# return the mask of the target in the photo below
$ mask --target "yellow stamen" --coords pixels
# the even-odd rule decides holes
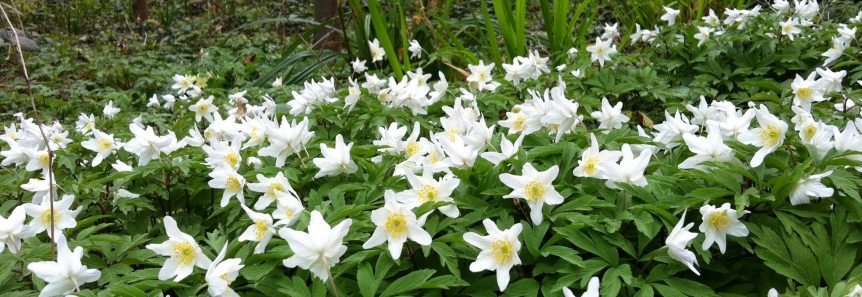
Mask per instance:
[[[545,187],[540,182],[536,181],[531,181],[525,186],[526,199],[530,201],[536,201],[544,197],[545,191]]]
[[[196,254],[194,247],[190,244],[186,242],[176,244],[173,248],[172,259],[180,266],[185,266],[192,265],[194,262]]]
[[[504,264],[509,263],[512,259],[514,255],[514,248],[510,242],[503,240],[498,240],[492,244],[491,249],[492,254],[496,261],[500,264]]]
[[[388,217],[385,224],[385,228],[386,232],[395,237],[398,237],[405,233],[407,228],[407,223],[405,218],[403,214],[398,213],[394,213]]]
[[[438,190],[436,187],[429,185],[423,185],[417,192],[418,195],[420,200],[424,203],[425,202],[436,202],[438,197]]]

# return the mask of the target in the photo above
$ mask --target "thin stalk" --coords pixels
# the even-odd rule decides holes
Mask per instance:
[[[55,238],[54,198],[54,175],[53,168],[54,152],[50,147],[48,138],[45,134],[38,110],[35,103],[35,98],[32,91],[31,81],[28,73],[20,44],[20,39],[11,21],[2,5],[0,5],[0,10],[15,36],[17,50],[27,86],[28,93],[32,109],[35,114],[34,118],[45,143],[49,158],[48,163],[48,181],[49,187],[48,191],[50,200],[49,205],[51,225],[50,233],[52,240],[50,241],[51,245],[51,259],[52,261],[56,260],[54,239]]]
[[[332,287],[334,294],[336,297],[340,297],[332,274],[331,272],[331,268],[327,261],[325,256],[321,254],[321,259],[322,259],[326,268],[329,278],[330,283]]]

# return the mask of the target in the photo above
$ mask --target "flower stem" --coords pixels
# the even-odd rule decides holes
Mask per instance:
[[[209,285],[206,283],[204,283],[204,284],[198,287],[193,294],[194,296],[198,296],[201,291]]]
[[[325,256],[321,254],[321,259],[322,259],[326,268],[329,278],[334,294],[336,297],[340,297],[333,277],[331,272],[331,268],[327,261]]]

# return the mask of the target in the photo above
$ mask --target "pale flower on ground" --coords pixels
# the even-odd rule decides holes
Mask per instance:
[[[345,144],[342,135],[338,134],[336,137],[336,142],[334,148],[330,148],[322,143],[320,144],[321,152],[324,158],[315,158],[311,161],[321,170],[313,178],[318,178],[324,176],[334,176],[343,173],[350,174],[357,171],[358,167],[351,158],[350,151],[354,143]]]
[[[365,67],[366,61],[364,60],[360,60],[358,56],[357,59],[351,63],[354,73],[358,73],[357,74],[365,72],[367,69],[366,65]]]
[[[100,164],[105,157],[109,156],[113,153],[118,149],[112,134],[107,134],[97,130],[93,130],[94,138],[88,140],[81,143],[82,146],[87,149],[93,151],[97,153],[90,165],[94,167]]]
[[[527,135],[521,133],[514,143],[504,136],[501,139],[500,148],[500,152],[484,152],[480,154],[481,157],[487,160],[496,166],[501,162],[515,155],[519,150],[524,137]]]
[[[810,203],[812,197],[825,198],[833,197],[834,189],[827,187],[822,183],[821,179],[832,174],[832,170],[819,174],[814,174],[799,181],[793,190],[790,195],[790,201],[792,205],[805,204]]]
[[[212,262],[202,251],[193,237],[179,230],[177,223],[171,216],[164,216],[164,224],[168,240],[159,244],[149,244],[145,247],[160,255],[171,257],[166,260],[158,275],[159,280],[166,280],[176,276],[174,281],[178,282],[190,275],[193,271],[194,266],[204,269],[208,269]]]
[[[694,225],[693,221],[686,226],[684,222],[686,210],[678,222],[668,236],[665,242],[668,249],[668,253],[670,257],[684,264],[696,274],[700,275],[693,265],[697,265],[697,260],[695,254],[686,248],[689,242],[695,238],[697,234],[689,231]]]
[[[773,152],[783,144],[788,125],[769,112],[765,105],[761,105],[761,107],[754,112],[759,124],[761,126],[739,135],[738,139],[741,143],[754,145],[760,147],[753,157],[750,163],[751,167],[757,167],[762,163],[765,156]]]
[[[677,17],[680,13],[680,10],[676,10],[666,6],[664,6],[665,14],[663,14],[660,18],[660,20],[666,21],[668,23],[668,27],[674,25]]]
[[[424,167],[422,176],[417,176],[409,171],[404,172],[406,177],[411,186],[411,189],[398,193],[397,200],[405,205],[409,209],[415,208],[427,202],[435,203],[438,202],[450,202],[454,204],[441,206],[437,209],[445,215],[452,218],[457,218],[459,215],[459,211],[454,202],[451,196],[453,192],[460,184],[460,180],[452,175],[448,174],[439,179],[434,179],[432,170]]]
[[[705,238],[702,246],[703,250],[707,250],[713,243],[717,244],[722,254],[726,252],[726,236],[729,235],[737,237],[744,237],[748,235],[749,231],[745,225],[738,220],[750,211],[744,211],[738,213],[735,209],[731,208],[730,203],[724,203],[719,209],[712,205],[705,205],[700,208],[702,216],[703,222],[699,227],[699,231],[704,232]]]
[[[851,291],[849,291],[847,295],[844,296],[847,297],[862,297],[862,285],[858,284],[854,287],[853,287]]]
[[[610,130],[622,128],[622,124],[627,122],[631,119],[622,112],[623,103],[621,101],[616,103],[613,107],[606,98],[602,98],[601,102],[602,106],[601,111],[595,111],[591,113],[592,117],[600,122],[598,129],[604,129],[603,133],[606,133]]]
[[[205,277],[208,293],[214,297],[239,297],[239,295],[228,286],[238,277],[239,270],[245,266],[241,264],[241,259],[237,258],[228,259],[224,260],[227,251],[228,243],[226,242],[223,248],[212,263],[210,264]]]
[[[228,205],[230,198],[236,196],[240,203],[240,204],[244,204],[244,195],[243,191],[246,181],[244,177],[232,169],[225,167],[217,167],[208,175],[212,178],[208,183],[209,186],[214,189],[224,189],[220,205],[225,208]]]
[[[557,192],[552,183],[559,173],[559,167],[555,165],[544,171],[540,172],[535,169],[530,163],[525,163],[520,177],[510,174],[500,174],[499,179],[506,185],[514,190],[509,194],[502,197],[505,198],[524,198],[530,208],[530,217],[532,222],[537,225],[541,224],[543,220],[542,211],[544,204],[553,205],[557,205],[563,203],[563,197]]]
[[[706,137],[698,136],[691,134],[687,134],[683,135],[684,140],[689,150],[696,154],[688,158],[677,166],[681,169],[693,169],[704,170],[708,168],[700,163],[709,161],[722,162],[731,162],[736,160],[733,150],[723,142],[723,140],[718,123],[709,120],[708,125],[708,133]]]
[[[254,209],[258,210],[262,210],[269,206],[273,202],[277,201],[281,193],[298,198],[298,195],[289,183],[289,181],[285,176],[283,172],[279,171],[275,177],[269,178],[261,174],[257,174],[258,183],[249,183],[248,186],[250,190],[261,194],[254,206]]]
[[[594,134],[590,133],[590,146],[583,151],[581,159],[578,162],[578,166],[573,171],[573,175],[577,177],[591,177],[601,179],[605,178],[599,169],[598,164],[604,162],[616,163],[622,157],[622,152],[619,151],[599,150],[599,144]]]
[[[17,254],[21,248],[21,240],[24,239],[35,236],[37,234],[33,228],[28,225],[23,225],[26,218],[25,210],[23,206],[17,206],[9,215],[7,219],[0,216],[0,252],[1,254],[6,246],[10,252],[10,253]]]
[[[27,215],[33,218],[28,224],[34,234],[38,234],[44,231],[49,237],[61,234],[62,230],[77,227],[76,217],[84,207],[80,206],[74,210],[69,210],[74,200],[74,195],[64,195],[60,200],[53,203],[53,215],[52,215],[50,199],[43,199],[41,204],[28,203],[21,205]],[[49,229],[52,227],[52,218],[53,220],[53,232]]]
[[[821,56],[826,57],[823,64],[825,66],[830,64],[842,56],[844,52],[845,48],[845,42],[838,37],[832,37],[833,46],[829,48],[826,52],[822,53]]]
[[[289,268],[299,267],[308,270],[315,276],[325,282],[329,279],[329,269],[339,262],[341,257],[347,250],[347,246],[342,243],[353,221],[349,218],[342,221],[332,228],[323,218],[319,211],[315,210],[311,214],[310,221],[308,225],[308,233],[285,228],[280,229],[278,234],[287,241],[294,254],[289,258],[284,260],[283,264]]]
[[[823,92],[819,87],[815,79],[817,75],[817,72],[812,72],[805,80],[797,74],[791,85],[794,94],[793,105],[800,106],[803,110],[810,111],[811,105],[813,103],[820,102],[826,100],[823,96]]]
[[[417,218],[415,214],[407,206],[396,201],[396,194],[391,190],[385,190],[384,197],[385,202],[384,206],[371,212],[371,221],[376,225],[376,229],[368,240],[362,247],[366,249],[388,242],[388,249],[393,259],[400,258],[402,249],[405,242],[409,239],[423,246],[431,245],[432,239],[430,234],[422,228],[425,221],[425,217]]]
[[[189,111],[195,112],[195,121],[200,122],[202,118],[204,118],[211,122],[213,121],[213,113],[218,112],[218,108],[213,104],[214,96],[210,96],[206,99],[201,99],[193,105],[189,106]]]
[[[691,124],[686,116],[679,113],[678,110],[672,118],[667,111],[665,111],[666,119],[664,122],[655,125],[654,128],[659,132],[655,134],[653,141],[664,144],[669,150],[679,145],[682,140],[684,134],[692,134],[698,131],[698,126]]]
[[[105,106],[103,109],[103,113],[105,117],[109,119],[113,119],[117,113],[118,114],[120,112],[120,108],[117,108],[113,106],[113,102],[111,99]]]
[[[412,56],[409,57],[414,58],[421,58],[422,54],[422,48],[418,41],[414,39],[409,42],[409,45],[408,50]]]
[[[368,42],[369,47],[372,57],[372,62],[382,61],[385,56],[385,52],[383,48],[379,46],[379,41],[376,37],[373,41]]]
[[[606,61],[609,62],[611,61],[610,55],[617,54],[616,45],[612,45],[612,40],[603,41],[601,38],[597,37],[596,42],[592,45],[586,47],[587,51],[591,53],[590,59],[592,63],[597,61],[600,63],[600,67],[602,67]]]
[[[816,68],[815,71],[819,74],[821,78],[817,80],[817,83],[824,93],[835,92],[841,92],[842,88],[842,80],[847,74],[846,70],[843,70],[836,72],[833,71],[828,68]]]
[[[57,261],[47,261],[33,262],[27,265],[27,269],[31,271],[34,275],[48,283],[40,292],[39,297],[44,297],[69,294],[74,291],[80,291],[80,286],[86,283],[97,281],[101,276],[101,272],[96,269],[90,269],[81,263],[81,259],[83,256],[83,248],[80,246],[76,247],[73,251],[69,249],[65,236],[57,234]]]
[[[587,289],[581,297],[600,297],[600,283],[599,278],[594,276],[590,280]],[[563,289],[564,297],[576,297],[570,289],[564,287]]]
[[[801,29],[797,28],[796,25],[798,25],[798,20],[790,17],[787,21],[779,22],[780,31],[782,35],[786,36],[792,41],[794,40],[794,36],[801,33]]]
[[[277,77],[271,85],[272,85],[272,87],[278,88],[282,86],[283,85],[283,81],[282,77]]]
[[[694,38],[699,41],[698,42],[697,46],[700,47],[710,39],[710,34],[714,32],[714,28],[698,26],[698,33],[694,34]]]
[[[611,162],[599,162],[597,166],[607,180],[606,185],[610,188],[618,188],[615,183],[626,183],[635,186],[644,187],[648,185],[648,182],[644,175],[644,171],[649,163],[650,158],[652,154],[651,150],[647,149],[641,151],[637,158],[634,157],[629,144],[623,144],[621,149],[622,157],[619,164]]]
[[[484,61],[479,60],[479,65],[468,65],[471,74],[465,79],[470,85],[470,87],[479,90],[484,89],[484,85],[491,83],[492,79],[491,71],[492,71],[496,63],[491,63],[487,65],[484,64]]]
[[[276,231],[273,227],[273,218],[268,214],[264,214],[255,212],[243,204],[240,204],[252,221],[252,225],[247,228],[238,238],[239,241],[249,241],[258,242],[254,250],[254,254],[260,254],[264,252],[268,243]]]
[[[472,263],[469,268],[471,272],[479,272],[485,270],[496,271],[497,281],[498,286],[501,292],[505,290],[508,285],[510,278],[509,272],[514,265],[520,265],[521,261],[518,255],[521,245],[518,237],[523,229],[521,223],[514,224],[510,229],[500,230],[494,222],[489,219],[484,219],[483,224],[488,234],[487,236],[481,236],[473,232],[468,232],[463,235],[463,239],[468,243],[482,250],[478,255],[476,261]]]

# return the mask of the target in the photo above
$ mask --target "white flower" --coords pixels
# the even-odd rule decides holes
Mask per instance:
[[[109,119],[113,119],[116,114],[120,112],[120,108],[116,108],[113,106],[113,102],[111,99],[105,106],[103,110],[103,113],[105,117]]]
[[[349,78],[348,96],[346,96],[344,100],[345,102],[345,106],[348,110],[348,114],[358,102],[360,98],[361,92],[359,86],[355,80],[351,77]]]
[[[289,268],[299,267],[308,270],[317,277],[325,282],[328,278],[328,273],[329,269],[339,262],[341,257],[347,250],[347,246],[342,244],[343,239],[347,234],[352,223],[352,219],[345,219],[333,228],[325,221],[319,211],[315,210],[311,214],[310,221],[308,227],[308,232],[302,232],[285,228],[279,229],[279,235],[287,241],[294,255],[283,261],[284,265]]]
[[[283,81],[282,77],[277,77],[271,85],[276,88],[281,87],[283,85]]]
[[[224,189],[223,195],[221,201],[221,207],[227,207],[231,197],[236,196],[240,203],[241,204],[245,204],[243,191],[246,181],[244,177],[232,169],[225,167],[216,167],[209,175],[212,179],[207,183],[211,188],[218,189]]]
[[[255,212],[243,204],[241,206],[253,222],[253,224],[246,229],[237,240],[242,241],[251,241],[258,242],[254,250],[254,254],[262,254],[265,250],[266,246],[274,234],[273,219],[269,214],[264,214]]]
[[[821,89],[823,89],[823,93],[834,92],[841,92],[842,88],[842,80],[847,74],[846,70],[842,70],[837,72],[834,72],[827,68],[815,68],[816,72],[822,77],[816,81]]]
[[[745,225],[738,219],[750,211],[744,211],[740,213],[730,207],[730,203],[724,203],[720,208],[710,205],[705,205],[700,208],[702,216],[703,222],[699,227],[699,231],[704,232],[705,238],[702,246],[703,250],[707,250],[713,243],[717,244],[722,254],[726,252],[726,235],[740,237],[744,237],[748,235],[749,231]]]
[[[708,167],[700,164],[707,161],[726,162],[736,161],[733,150],[724,143],[717,123],[709,120],[708,125],[708,133],[706,137],[698,136],[691,134],[687,134],[683,135],[684,140],[689,150],[697,155],[688,158],[677,166],[681,169],[695,169],[704,170]]]
[[[501,137],[500,152],[484,152],[480,154],[481,157],[487,160],[496,166],[501,162],[515,155],[519,150],[522,142],[526,134],[520,134],[514,143],[509,140],[505,136]]]
[[[257,174],[258,183],[249,183],[248,186],[250,190],[262,194],[254,205],[254,209],[258,210],[262,210],[269,206],[273,202],[277,201],[280,197],[279,192],[298,199],[298,195],[289,183],[289,181],[285,176],[283,172],[279,171],[275,177],[269,178],[266,177],[261,174]]]
[[[788,127],[787,123],[780,120],[769,112],[765,105],[761,105],[761,107],[754,112],[759,124],[761,126],[739,135],[738,139],[741,143],[754,145],[760,147],[753,157],[750,163],[751,167],[757,167],[762,163],[765,156],[773,152],[783,144]]]
[[[124,189],[119,189],[115,192],[115,196],[118,198],[125,198],[132,199],[140,197],[140,195],[135,193],[129,192],[128,190]]]
[[[86,115],[82,113],[79,116],[76,122],[76,131],[81,133],[87,135],[94,129],[95,125],[95,118],[93,114]],[[11,134],[13,140],[17,140],[18,138],[17,136],[18,132],[13,123],[10,128],[6,128],[7,135]]]
[[[277,192],[276,210],[272,214],[273,219],[279,219],[273,226],[283,226],[288,227],[297,221],[304,208],[298,197],[293,196],[282,192]]]
[[[80,291],[80,285],[91,282],[97,281],[101,276],[101,272],[96,269],[90,269],[81,263],[81,259],[83,256],[83,248],[79,246],[75,248],[74,252],[69,249],[65,236],[57,234],[57,261],[43,261],[30,263],[27,267],[34,275],[48,283],[40,292],[39,297],[44,297],[68,294],[75,290]]]
[[[846,297],[862,297],[862,285],[857,284],[847,295],[844,296]]]
[[[485,65],[483,61],[479,61],[479,65],[467,65],[471,73],[466,79],[472,88],[478,89],[482,90],[485,85],[492,81],[492,77],[491,72],[495,65],[495,63]]]
[[[694,34],[694,38],[698,40],[698,47],[699,47],[709,40],[710,36],[710,34],[715,31],[714,30],[713,28],[707,27],[698,26],[698,33]]]
[[[815,80],[817,73],[813,71],[807,78],[803,80],[802,77],[797,74],[794,80],[791,84],[791,89],[792,87],[794,95],[793,105],[800,106],[803,110],[810,111],[811,103],[820,102],[826,100],[823,96],[823,92]]]
[[[779,297],[779,293],[778,292],[775,288],[771,288],[768,292],[768,293],[767,297]],[[781,0],[776,0],[779,1]]]
[[[411,58],[421,58],[422,52],[422,48],[418,41],[414,39],[409,42],[409,45],[408,50],[411,54]]]
[[[823,64],[824,66],[828,65],[836,60],[842,56],[844,52],[845,48],[845,42],[838,37],[833,37],[832,42],[833,40],[833,46],[820,55],[827,58]]]
[[[109,156],[118,149],[112,134],[107,134],[97,130],[93,130],[94,138],[88,140],[81,143],[82,146],[87,149],[96,152],[97,154],[90,165],[94,167],[100,164],[105,157]]]
[[[440,100],[447,92],[449,86],[444,74],[441,70],[438,73],[440,80],[436,82],[433,86],[433,90],[428,95],[430,100],[432,104]]]
[[[143,166],[149,163],[150,161],[159,157],[161,150],[171,144],[171,139],[166,137],[160,137],[155,135],[152,127],[148,126],[145,130],[138,126],[130,123],[129,129],[134,135],[135,137],[127,142],[123,147],[127,151],[139,156],[138,166]]]
[[[379,44],[379,41],[376,37],[374,40],[368,43],[369,44],[369,48],[372,56],[372,62],[382,61],[385,56],[385,52],[383,48],[381,48]]]
[[[557,192],[552,183],[559,171],[559,167],[555,165],[543,172],[539,172],[529,163],[525,163],[522,172],[522,176],[517,176],[509,174],[501,174],[499,177],[502,182],[514,190],[509,194],[502,197],[505,198],[524,198],[531,209],[530,216],[534,224],[541,224],[543,220],[542,213],[542,208],[545,203],[549,205],[557,205],[563,203],[563,197]]]
[[[698,131],[698,126],[691,124],[686,116],[681,114],[677,111],[672,118],[666,110],[665,112],[666,120],[660,124],[655,125],[654,128],[659,131],[655,134],[654,141],[657,142],[662,143],[669,149],[673,148],[679,145],[679,142],[683,140],[682,136],[685,134],[692,134]]]
[[[665,14],[663,14],[660,18],[660,20],[667,21],[669,27],[675,24],[676,17],[680,14],[680,10],[677,10],[664,6]]]
[[[4,247],[8,247],[10,253],[17,254],[21,247],[21,240],[27,238],[32,237],[36,235],[36,230],[27,225],[24,225],[24,221],[26,217],[24,206],[17,206],[9,215],[7,219],[0,216],[0,253],[3,253]]]
[[[193,237],[180,231],[177,226],[177,222],[169,215],[164,218],[164,223],[168,240],[159,244],[149,244],[145,247],[151,250],[157,254],[171,257],[165,261],[158,275],[159,280],[166,280],[176,275],[175,281],[178,282],[190,275],[193,271],[194,266],[204,269],[208,269],[212,262],[202,251]]]
[[[272,125],[266,125],[266,135],[268,138],[269,146],[262,148],[258,151],[258,156],[267,156],[276,158],[275,166],[280,167],[284,165],[288,155],[300,152],[315,133],[310,131],[308,127],[308,118],[304,118],[301,122],[296,123],[295,119],[292,123],[287,122],[286,117],[282,117],[280,126]]]
[[[241,264],[241,259],[237,258],[229,259],[222,261],[226,255],[228,244],[227,241],[222,249],[215,259],[209,266],[205,278],[207,285],[207,289],[210,295],[214,297],[238,297],[239,295],[228,286],[238,277],[239,270],[245,266]]]
[[[689,242],[697,236],[697,234],[689,231],[693,226],[694,222],[684,226],[684,220],[687,209],[666,239],[666,245],[668,248],[668,253],[670,257],[685,264],[689,268],[696,274],[701,275],[693,266],[697,264],[697,260],[694,253],[685,248]]]
[[[113,164],[111,165],[112,167],[113,168],[119,172],[132,172],[133,170],[133,168],[120,160],[118,160]]]
[[[365,67],[366,61],[364,60],[360,60],[357,56],[357,59],[351,63],[354,73],[358,73],[357,74],[365,72],[367,69],[366,65]]]
[[[622,157],[622,152],[618,151],[599,150],[599,144],[594,134],[590,133],[590,146],[583,151],[581,159],[578,162],[578,166],[573,171],[573,175],[579,177],[590,177],[602,179],[604,176],[599,169],[598,164],[604,162],[616,163]]]
[[[488,232],[488,236],[481,236],[473,232],[468,232],[463,235],[464,240],[468,243],[482,250],[478,255],[476,261],[472,263],[469,268],[471,272],[479,272],[485,270],[494,271],[496,270],[498,286],[501,292],[505,290],[509,282],[510,278],[509,271],[515,265],[520,265],[521,261],[518,255],[521,245],[518,237],[524,227],[519,223],[513,225],[510,229],[500,230],[494,222],[489,219],[484,219],[483,224]]]
[[[362,245],[365,250],[388,241],[388,248],[393,259],[397,259],[400,257],[403,245],[409,239],[418,243],[424,246],[430,245],[432,241],[430,234],[421,227],[424,225],[424,217],[417,220],[416,215],[407,206],[400,203],[395,198],[396,194],[391,190],[385,190],[384,197],[385,202],[384,206],[371,212],[371,220],[377,227],[367,242]]]
[[[435,203],[436,202],[451,202],[453,204],[441,206],[437,209],[445,215],[454,218],[459,217],[459,210],[454,204],[454,200],[450,196],[460,183],[459,179],[450,174],[444,176],[438,180],[434,179],[432,170],[427,167],[423,169],[423,176],[417,176],[410,171],[405,172],[406,177],[411,186],[411,189],[399,193],[396,199],[410,209],[417,207],[427,202]]]
[[[832,170],[819,174],[815,174],[801,180],[798,183],[790,195],[790,201],[792,205],[805,204],[810,203],[811,197],[827,198],[832,197],[834,193],[834,189],[826,187],[822,182],[821,179],[832,174]]]
[[[213,121],[213,113],[217,112],[219,108],[213,105],[214,96],[210,96],[206,99],[200,99],[196,104],[189,106],[188,110],[195,112],[195,121],[200,122],[202,118],[204,118],[211,122]]]
[[[581,297],[600,297],[600,285],[599,278],[594,276],[590,280],[587,289]],[[563,287],[564,297],[576,297],[570,289]]]
[[[64,195],[60,200],[53,203],[53,215],[52,215],[50,199],[44,199],[41,204],[28,203],[21,205],[27,215],[33,218],[28,224],[32,232],[36,234],[45,231],[49,236],[61,234],[62,230],[69,228],[73,228],[77,226],[76,218],[82,209],[82,205],[74,210],[69,210],[74,200],[74,195]],[[52,227],[52,218],[53,220],[53,232],[49,229]]]
[[[788,20],[783,22],[779,22],[779,23],[781,34],[789,37],[792,42],[794,39],[794,35],[797,34],[801,33],[801,29],[800,29],[795,26],[799,23],[798,22],[797,20],[793,18],[789,18]]]
[[[614,129],[620,129],[623,123],[627,122],[631,119],[622,113],[623,102],[618,102],[612,107],[606,98],[602,98],[602,106],[601,111],[595,111],[591,113],[592,117],[600,122],[599,129],[611,130]],[[606,134],[608,131],[604,131]]]
[[[603,41],[601,38],[597,37],[595,44],[586,47],[587,51],[591,53],[591,62],[596,62],[597,60],[600,64],[600,67],[603,67],[605,61],[611,62],[610,54],[617,54],[616,45],[612,45],[612,40]]]
[[[715,13],[714,10],[710,8],[709,10],[709,14],[706,16],[702,17],[702,20],[708,25],[712,27],[716,27],[720,25],[720,23],[719,19]]]
[[[644,175],[644,171],[649,162],[652,152],[648,149],[641,151],[638,157],[634,158],[629,144],[623,144],[621,149],[622,157],[619,164],[610,162],[602,162],[598,163],[598,168],[607,180],[606,185],[611,188],[618,188],[615,183],[625,183],[636,186],[644,187],[649,184]]]
[[[149,98],[149,100],[146,106],[147,107],[160,107],[161,105],[160,100],[159,102],[158,96],[157,94],[153,94],[153,96]]]
[[[603,34],[599,37],[602,39],[614,39],[620,36],[618,23],[615,23],[612,25],[606,23],[603,28]]]
[[[329,148],[323,143],[320,144],[321,152],[324,158],[315,158],[311,161],[321,170],[313,178],[318,178],[324,176],[334,176],[343,173],[350,174],[355,172],[358,170],[358,166],[353,162],[350,156],[350,151],[354,143],[352,143],[345,145],[342,135],[338,134],[336,137],[336,142],[334,148]]]

